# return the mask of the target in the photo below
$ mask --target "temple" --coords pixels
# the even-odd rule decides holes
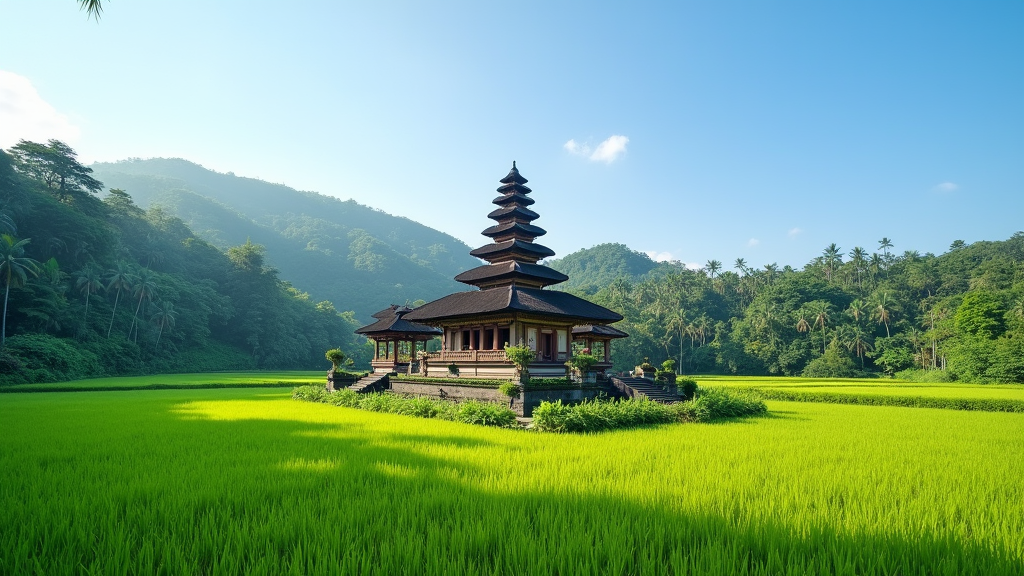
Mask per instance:
[[[482,232],[491,242],[469,253],[488,263],[457,275],[455,279],[478,289],[449,295],[412,310],[393,307],[375,315],[378,321],[357,331],[377,341],[377,357],[374,361],[374,370],[394,370],[399,367],[390,355],[395,343],[411,342],[410,360],[417,341],[438,334],[442,336],[441,350],[426,355],[426,365],[419,367],[421,372],[439,376],[453,363],[462,376],[509,379],[516,372],[504,353],[504,346],[524,343],[536,352],[536,361],[528,368],[532,377],[563,377],[566,373],[565,363],[573,353],[573,342],[590,349],[600,359],[593,369],[600,378],[611,366],[611,341],[628,335],[608,325],[623,319],[620,314],[568,293],[544,289],[569,279],[566,275],[537,262],[554,255],[554,251],[534,241],[546,231],[532,223],[540,216],[529,207],[535,203],[530,196],[531,190],[513,162],[510,172],[500,180],[499,196],[492,201],[498,207],[487,216],[497,223]],[[385,343],[382,359],[381,341]]]

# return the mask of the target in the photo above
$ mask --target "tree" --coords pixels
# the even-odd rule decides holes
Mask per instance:
[[[849,330],[846,340],[846,345],[849,350],[857,355],[860,360],[862,371],[864,368],[864,354],[874,349],[869,341],[870,337],[859,324]]]
[[[131,327],[129,328],[128,338],[131,339],[132,330],[135,328],[139,312],[141,309],[143,301],[151,301],[157,289],[154,276],[152,272],[146,269],[141,269],[136,277],[136,281],[133,287],[133,294],[138,300],[137,306]],[[136,332],[136,341],[137,339],[137,330]]]
[[[722,267],[722,263],[720,261],[712,259],[705,264],[705,268],[708,272],[711,279],[715,279],[715,276]]]
[[[45,144],[22,140],[9,150],[19,171],[44,184],[59,199],[66,202],[77,196],[102,191],[103,183],[91,177],[92,169],[79,163],[74,149],[59,140],[52,139]]]
[[[738,258],[735,260],[734,267],[739,270],[741,274],[746,274],[747,270],[747,264],[744,258]]]
[[[158,348],[162,333],[165,327],[173,328],[178,314],[174,309],[173,303],[166,301],[161,301],[158,305],[156,310],[151,317],[151,321],[159,326],[158,336],[154,349]]]
[[[131,291],[135,278],[130,267],[125,262],[121,261],[115,265],[115,269],[108,272],[106,291],[108,292],[113,289],[117,290],[113,309],[110,322],[108,329],[107,338],[109,338],[112,328],[121,291]]]
[[[91,16],[98,21],[101,15],[103,9],[101,0],[79,0],[80,9],[87,11],[87,16]]]
[[[0,277],[3,278],[5,289],[2,325],[0,329],[0,349],[4,346],[6,338],[6,321],[10,287],[23,287],[27,281],[29,275],[36,276],[38,272],[38,263],[33,259],[24,257],[24,247],[30,243],[31,239],[16,240],[13,236],[4,233],[0,238]]]
[[[858,288],[862,288],[862,278],[861,276],[862,272],[865,268],[867,253],[862,247],[855,247],[850,253],[851,261],[855,269],[858,283]]]
[[[876,302],[872,312],[873,317],[877,319],[878,323],[885,325],[887,337],[891,337],[889,326],[891,312],[888,305],[888,294],[883,292]]]
[[[825,269],[827,282],[831,283],[835,268],[842,263],[841,250],[835,243],[832,243],[823,250],[823,264]]]
[[[854,317],[855,322],[859,323],[862,316],[866,315],[867,309],[867,304],[859,298],[853,300],[850,304],[847,311],[850,315]]]
[[[825,353],[826,343],[826,325],[829,320],[829,308],[832,306],[826,302],[824,302],[819,305],[817,313],[815,317],[814,327],[820,326],[822,330],[823,346],[823,354]]]
[[[83,318],[83,329],[87,323],[89,306],[91,295],[103,288],[103,283],[97,270],[92,265],[88,265],[75,273],[75,288],[81,294],[85,296],[86,302],[85,312]]]

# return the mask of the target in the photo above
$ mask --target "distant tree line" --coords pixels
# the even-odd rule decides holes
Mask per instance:
[[[352,332],[358,325],[351,312],[339,312],[330,301],[317,302],[279,278],[277,272],[264,263],[264,247],[248,242],[223,252],[197,237],[182,221],[158,209],[145,211],[134,204],[128,192],[114,189],[102,200],[96,196],[104,185],[91,176],[92,170],[78,162],[74,149],[55,139],[43,144],[23,140],[6,152],[0,150],[0,280],[3,293],[3,324],[0,330],[0,384],[108,375],[252,368],[285,369],[326,369],[323,350],[338,347],[348,350],[358,362],[368,362],[368,348]]]
[[[626,315],[620,326],[631,336],[615,343],[613,357],[617,369],[630,369],[642,358],[674,358],[684,372],[760,375],[798,375],[839,377],[901,374],[921,379],[991,382],[1024,382],[1024,233],[1018,232],[1006,241],[966,243],[954,241],[947,253],[938,256],[909,250],[896,254],[892,240],[881,238],[875,251],[856,246],[847,252],[834,243],[800,270],[769,264],[757,268],[738,258],[728,271],[721,261],[711,260],[700,270],[689,270],[678,264],[668,273],[661,264],[641,278],[621,277],[602,286],[579,289],[580,294]],[[604,256],[592,265],[603,271],[615,269],[614,259],[634,260],[638,254],[618,254],[614,244],[593,248]],[[575,281],[582,286],[589,284],[585,275]]]

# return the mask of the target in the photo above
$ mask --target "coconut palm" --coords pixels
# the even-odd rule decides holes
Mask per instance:
[[[831,283],[833,274],[837,266],[842,263],[842,255],[841,248],[834,243],[832,243],[824,249],[822,253],[827,282]]]
[[[826,350],[826,323],[830,320],[829,313],[830,303],[824,302],[819,305],[818,311],[815,317],[814,325],[815,329],[819,324],[822,330],[823,346],[823,355]]]
[[[860,247],[855,247],[849,254],[855,270],[859,289],[862,288],[862,273],[866,266],[867,255],[866,250]]]
[[[708,273],[711,279],[714,279],[718,271],[721,270],[722,264],[720,261],[712,259],[712,260],[707,261],[704,268]]]
[[[855,321],[859,323],[861,319],[867,312],[867,304],[860,299],[855,299],[850,304],[847,311],[850,315],[854,317]]]
[[[103,288],[103,284],[98,271],[92,265],[88,265],[83,268],[74,274],[75,278],[75,289],[86,298],[86,304],[83,322],[83,328],[87,323],[89,306],[91,295]]]
[[[872,310],[872,316],[877,319],[878,323],[884,324],[886,329],[887,337],[890,336],[889,326],[891,311],[887,303],[887,293],[882,293]]]
[[[141,269],[138,274],[133,289],[133,294],[137,299],[137,306],[131,327],[129,328],[128,338],[131,338],[132,331],[136,326],[138,315],[144,301],[151,301],[157,289],[153,273],[147,269]],[[136,330],[136,341],[138,335]]]
[[[746,274],[747,270],[747,264],[744,258],[737,258],[734,263],[734,267],[739,270],[741,274]]]
[[[108,272],[106,291],[108,292],[113,289],[117,290],[115,297],[115,301],[107,334],[107,338],[109,338],[112,328],[121,291],[131,292],[135,280],[135,276],[127,263],[122,261],[116,263],[115,268]]]
[[[11,235],[3,234],[0,238],[0,275],[3,279],[5,288],[2,324],[0,328],[0,348],[4,347],[6,336],[6,319],[10,287],[20,287],[25,285],[29,275],[38,276],[38,262],[30,258],[24,256],[24,247],[30,243],[31,239],[18,240]]]
[[[846,345],[849,350],[857,355],[860,360],[862,371],[864,368],[864,354],[869,351],[873,350],[873,347],[869,340],[870,337],[859,324],[850,329],[846,336]]]
[[[166,301],[161,301],[157,306],[155,312],[151,315],[150,320],[159,326],[158,337],[154,348],[158,348],[161,336],[165,327],[169,328],[173,328],[178,314],[174,309],[173,303]]]

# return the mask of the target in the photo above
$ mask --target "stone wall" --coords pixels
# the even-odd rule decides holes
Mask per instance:
[[[446,399],[455,401],[469,399],[499,403],[509,405],[509,399],[496,388],[465,386],[452,383],[435,383],[405,382],[393,378],[390,382],[390,390],[397,393]],[[570,404],[595,398],[599,392],[605,390],[593,389],[568,388],[549,390],[527,390],[513,401],[511,408],[519,416],[530,417],[534,408],[544,401],[553,402],[557,400]]]

